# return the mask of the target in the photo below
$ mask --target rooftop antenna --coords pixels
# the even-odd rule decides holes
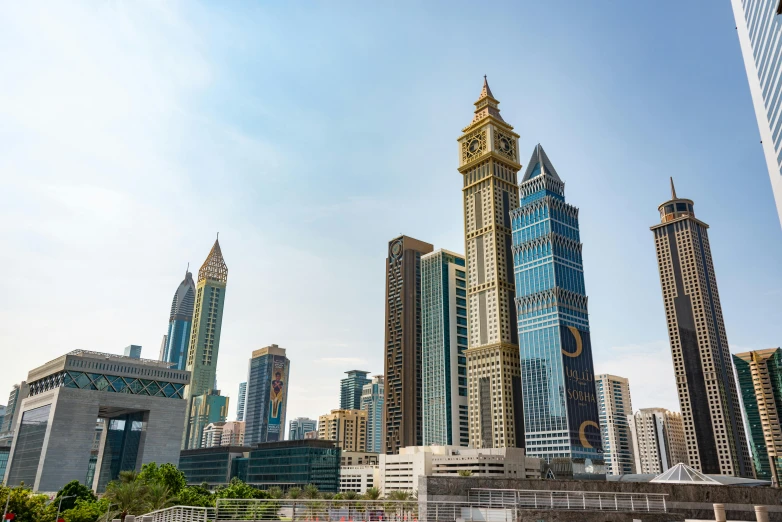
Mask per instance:
[[[675,190],[674,183],[672,177],[670,177],[670,183],[671,187],[672,199],[677,199],[677,196]]]

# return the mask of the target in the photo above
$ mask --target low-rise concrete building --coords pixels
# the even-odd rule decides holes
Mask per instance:
[[[522,448],[497,448],[473,449],[456,446],[433,446],[402,447],[400,453],[395,455],[381,454],[379,462],[379,489],[385,494],[394,491],[405,491],[416,492],[418,488],[418,481],[421,476],[435,475],[458,476],[460,471],[468,471],[475,476],[489,476],[513,478],[540,478],[543,468],[543,462],[540,458],[527,457]]]
[[[72,480],[84,481],[88,475],[96,431],[96,419],[103,418],[105,427],[101,434],[91,487],[100,492],[124,470],[140,470],[142,465],[149,462],[178,464],[186,404],[183,398],[184,390],[190,379],[190,372],[172,369],[170,363],[78,350],[69,353],[30,371],[28,377],[29,395],[21,401],[4,482],[14,487],[23,483],[35,491],[54,492]]]
[[[346,466],[344,465],[340,467],[340,492],[352,491],[361,494],[365,493],[370,488],[375,487],[379,482],[379,465],[364,465]]]
[[[348,451],[341,451],[341,465],[344,466],[377,465],[379,462],[379,453]]]

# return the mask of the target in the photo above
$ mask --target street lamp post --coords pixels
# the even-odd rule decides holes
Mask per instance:
[[[109,520],[109,513],[112,506],[115,506],[119,504],[110,503],[107,508],[106,515],[106,522],[110,521]]]
[[[59,522],[60,517],[61,505],[63,500],[76,497],[76,495],[71,495],[73,496],[66,496],[60,497],[57,514],[55,521],[55,522]]]
[[[3,516],[3,522],[5,521],[7,513],[12,489],[10,487],[8,491],[7,502],[6,500]]]

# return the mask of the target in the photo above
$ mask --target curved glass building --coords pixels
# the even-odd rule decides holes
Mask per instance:
[[[185,277],[176,290],[172,303],[166,344],[163,356],[164,361],[175,364],[174,369],[185,370],[187,349],[189,344],[195,297],[195,285],[191,272],[187,271]]]

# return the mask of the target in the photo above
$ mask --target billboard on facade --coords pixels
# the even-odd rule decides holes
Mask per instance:
[[[267,441],[278,441],[283,439],[282,435],[285,415],[285,409],[287,389],[288,371],[288,363],[285,357],[273,356],[272,362],[271,381],[269,410],[267,435]]]
[[[570,326],[560,326],[561,347],[566,387],[566,403],[571,445],[595,450],[602,454],[602,442],[599,421],[599,416],[591,350],[590,333]]]

